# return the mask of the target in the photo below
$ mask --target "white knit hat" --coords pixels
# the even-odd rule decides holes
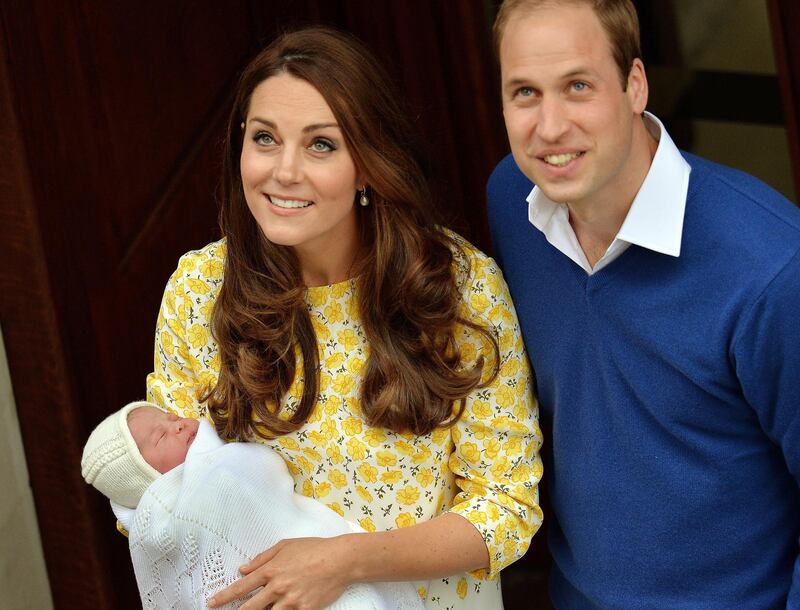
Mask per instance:
[[[88,484],[92,485],[112,501],[129,508],[135,508],[147,487],[160,476],[159,472],[144,460],[127,425],[128,414],[133,410],[140,407],[159,407],[144,401],[138,401],[129,404],[106,418],[93,430],[84,448],[81,465],[82,475]]]

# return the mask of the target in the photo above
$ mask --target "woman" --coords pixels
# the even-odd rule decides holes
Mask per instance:
[[[411,142],[412,127],[399,106],[389,79],[367,50],[347,35],[314,27],[281,36],[251,62],[240,79],[226,137],[221,226],[226,239],[184,256],[167,286],[158,322],[154,373],[148,377],[148,398],[187,416],[210,415],[223,439],[263,441],[280,453],[290,468],[298,491],[319,500],[369,532],[326,539],[292,539],[266,550],[243,569],[243,578],[211,599],[212,608],[261,588],[243,608],[321,608],[333,602],[350,583],[386,580],[419,580],[419,591],[429,608],[502,608],[498,571],[521,556],[541,521],[537,490],[542,466],[537,453],[541,442],[527,361],[507,289],[493,261],[435,223],[431,195]]]

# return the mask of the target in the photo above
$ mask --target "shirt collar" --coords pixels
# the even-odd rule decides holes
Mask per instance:
[[[649,112],[644,113],[648,129],[659,141],[653,161],[644,181],[629,210],[616,238],[658,252],[677,257],[680,253],[682,229],[691,168],[679,151],[659,119]],[[551,201],[538,187],[534,187],[527,199],[529,206],[529,221],[540,231],[547,233],[545,229],[551,221],[567,213],[566,206]]]

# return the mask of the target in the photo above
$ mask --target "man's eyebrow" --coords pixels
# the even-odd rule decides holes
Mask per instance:
[[[528,79],[518,78],[514,78],[504,83],[504,88],[515,87],[525,85],[529,85],[530,81]]]
[[[306,126],[302,130],[304,134],[326,128],[340,128],[337,122],[327,122],[325,123],[317,123]],[[277,125],[273,121],[259,117],[253,117],[247,122],[257,122],[274,129],[277,129]]]
[[[587,68],[580,67],[572,70],[564,74],[562,77],[563,80],[584,76],[592,76],[596,73],[594,71]]]
[[[586,77],[593,76],[597,73],[591,69],[583,67],[578,67],[563,74],[559,77],[562,81],[572,79],[578,77]],[[516,77],[506,81],[503,85],[503,89],[513,88],[523,86],[528,86],[532,88],[536,88],[529,78]]]

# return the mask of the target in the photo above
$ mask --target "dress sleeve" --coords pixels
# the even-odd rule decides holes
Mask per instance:
[[[450,511],[462,515],[478,529],[488,546],[490,568],[472,573],[479,578],[491,578],[525,553],[542,520],[538,497],[538,484],[542,474],[542,464],[539,454],[542,438],[538,423],[538,408],[533,393],[533,382],[516,315],[502,274],[492,259],[473,258],[471,276],[464,302],[463,316],[495,330],[500,350],[500,372],[490,385],[473,391],[467,398],[464,413],[453,429],[454,450],[448,461],[460,491],[455,497]],[[482,353],[488,360],[492,353],[486,340],[470,329],[464,329],[461,346],[463,360],[469,362]],[[490,370],[491,359],[483,370]]]
[[[183,417],[201,417],[205,415],[205,405],[200,403],[209,386],[209,372],[192,353],[191,347],[208,341],[207,323],[199,322],[200,314],[197,303],[192,302],[187,283],[195,280],[189,277],[187,271],[196,265],[189,255],[185,255],[167,283],[157,320],[154,355],[154,370],[147,377],[147,399]]]

